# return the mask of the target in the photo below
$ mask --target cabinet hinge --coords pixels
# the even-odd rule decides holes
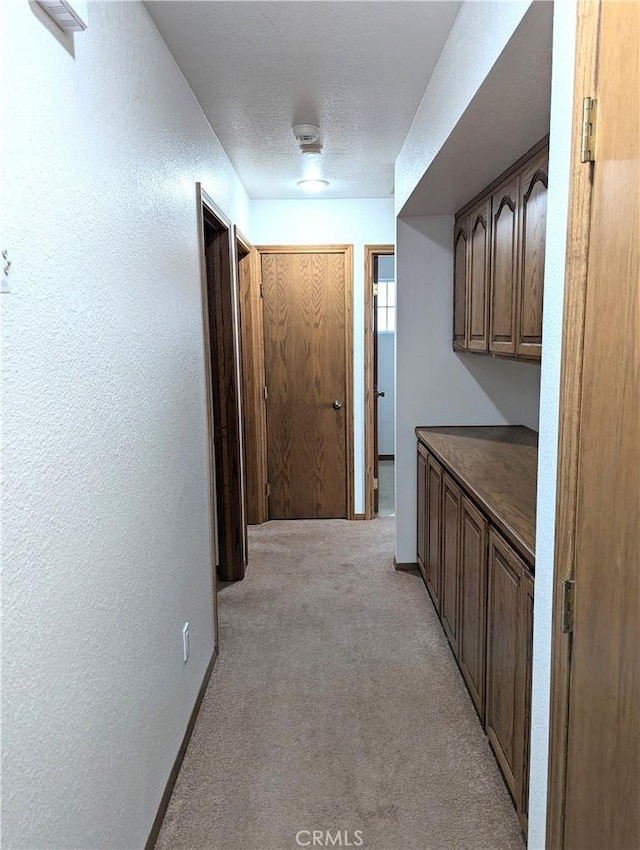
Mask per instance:
[[[581,148],[580,155],[582,163],[595,161],[596,147],[597,115],[597,100],[590,97],[585,97],[583,101],[582,131],[581,138]]]
[[[271,496],[270,495],[271,490],[271,486],[269,482],[266,482],[265,487],[265,492],[267,497]]]
[[[378,478],[374,478],[373,483],[373,488],[374,490],[378,490],[379,489],[379,485]]]
[[[374,297],[377,297],[378,295],[378,284],[376,283],[374,283],[372,287],[372,293]]]
[[[574,626],[575,590],[575,580],[562,580],[562,610],[561,629],[563,633],[572,633]]]
[[[263,390],[263,394],[264,400],[267,400],[268,398],[268,390],[267,386],[264,386]]]

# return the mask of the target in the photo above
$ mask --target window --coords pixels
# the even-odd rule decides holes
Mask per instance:
[[[377,311],[377,328],[378,332],[387,332],[394,333],[396,330],[396,285],[395,281],[378,281]]]

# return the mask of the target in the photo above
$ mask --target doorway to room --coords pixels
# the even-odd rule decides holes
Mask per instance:
[[[365,518],[395,515],[395,358],[396,336],[396,290],[394,246],[390,245],[365,246],[365,448],[366,460],[365,487]]]

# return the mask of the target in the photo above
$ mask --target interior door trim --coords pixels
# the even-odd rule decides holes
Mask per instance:
[[[321,253],[344,254],[345,262],[345,360],[346,406],[347,410],[346,425],[346,478],[347,520],[353,520],[355,516],[354,493],[354,447],[353,366],[353,244],[332,244],[328,245],[269,245],[255,246],[259,254],[280,254]]]
[[[209,322],[207,269],[206,264],[204,225],[204,211],[205,207],[231,229],[231,223],[204,189],[200,182],[196,182],[196,205],[201,281],[201,294],[203,333],[203,348],[205,383],[209,488],[208,498],[209,506],[210,550],[213,600],[214,646],[217,652],[219,645],[219,636],[217,594],[217,542],[216,493],[214,443],[214,426],[211,365],[211,346]]]
[[[592,198],[591,166],[581,163],[579,155],[582,126],[582,104],[584,95],[596,90],[596,57],[601,3],[579,0],[577,7],[577,23],[570,183],[560,388],[558,456],[553,592],[550,725],[547,808],[546,845],[555,850],[564,847],[564,829],[572,636],[561,631],[562,580],[574,578],[576,521],[578,490],[579,441],[581,416],[585,313],[591,204]]]
[[[395,246],[390,244],[382,245],[364,245],[364,409],[365,497],[365,519],[369,520],[374,518],[374,444],[375,410],[374,386],[375,380],[373,361],[373,295],[374,273],[374,256],[384,256],[395,255]]]

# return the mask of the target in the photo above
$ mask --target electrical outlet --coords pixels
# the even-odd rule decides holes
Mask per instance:
[[[189,653],[189,622],[185,622],[182,630],[183,644],[183,659],[185,663],[188,661]]]

